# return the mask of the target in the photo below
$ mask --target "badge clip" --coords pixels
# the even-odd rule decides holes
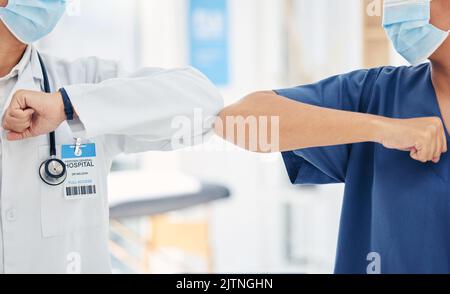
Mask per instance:
[[[82,139],[80,138],[75,138],[75,146],[74,155],[78,157],[82,155],[82,148],[81,150],[82,143]]]

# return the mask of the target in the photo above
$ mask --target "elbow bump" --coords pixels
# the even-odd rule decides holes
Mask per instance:
[[[217,117],[222,109],[224,108],[224,101],[221,95],[217,93],[218,94],[215,94],[209,95],[209,97],[201,107],[203,113],[205,117]]]

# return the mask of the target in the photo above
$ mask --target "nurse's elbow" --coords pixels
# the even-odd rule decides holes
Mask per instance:
[[[255,92],[247,96],[238,102],[223,109],[219,114],[216,120],[214,128],[216,134],[226,140],[242,148],[252,152],[264,153],[277,152],[279,149],[276,144],[279,140],[272,135],[279,133],[273,129],[278,126],[274,126],[270,120],[260,119],[265,111],[263,109],[270,106],[270,95],[274,95],[274,92],[261,91]],[[264,133],[266,136],[259,136]]]
[[[265,104],[270,101],[266,101],[268,93],[272,93],[274,92],[261,91],[259,92],[255,92],[248,95],[236,103],[228,106],[221,110],[219,114],[219,118],[224,121],[228,118],[243,117],[256,116],[258,114],[256,109],[261,109]]]
[[[234,104],[228,106],[222,109],[219,113],[216,120],[214,129],[216,134],[224,139],[227,139],[226,128],[227,130],[227,124],[230,125],[230,121],[235,119],[236,117],[245,115],[246,110],[245,110],[248,98],[248,96]]]

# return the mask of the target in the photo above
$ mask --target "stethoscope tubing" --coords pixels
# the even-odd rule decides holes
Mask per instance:
[[[48,73],[42,58],[40,54],[38,52],[38,57],[40,64],[43,77],[44,89],[45,93],[51,93],[51,89],[49,81]],[[54,131],[49,133],[50,151],[50,156],[52,157],[56,156],[56,138],[55,133]]]

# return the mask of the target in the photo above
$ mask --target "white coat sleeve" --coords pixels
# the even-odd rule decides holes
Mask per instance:
[[[88,139],[103,136],[105,140],[106,147],[114,154],[123,153],[132,153],[153,150],[170,150],[203,142],[202,138],[211,133],[215,117],[223,106],[223,100],[218,90],[203,74],[192,68],[166,70],[162,69],[148,68],[124,77],[107,79],[97,83],[64,86],[78,115],[78,119],[69,123],[76,137]]]

